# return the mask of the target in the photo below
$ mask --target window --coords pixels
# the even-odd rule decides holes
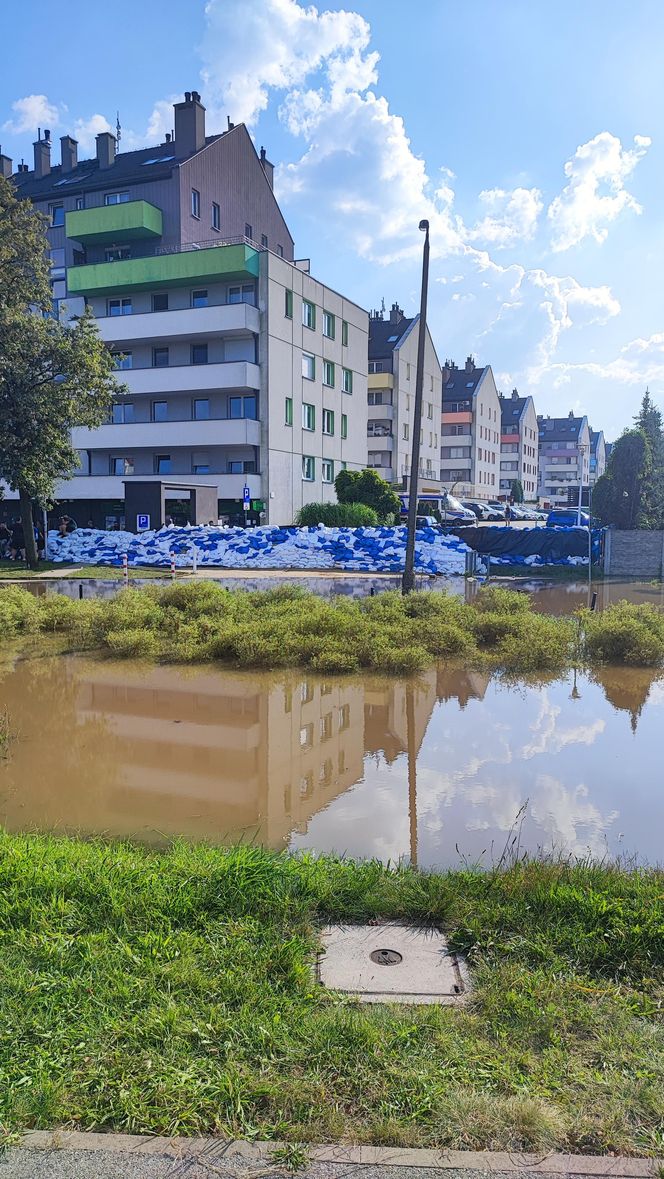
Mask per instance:
[[[313,330],[316,326],[316,309],[314,304],[304,299],[302,301],[302,320],[303,326]]]
[[[208,364],[208,346],[206,342],[202,344],[193,344],[191,347],[191,364],[195,365]]]
[[[253,228],[251,224],[245,222],[245,237],[253,241]]]
[[[339,731],[346,731],[350,726],[351,717],[349,704],[343,704],[339,710]]]
[[[212,228],[218,232],[220,228],[220,207],[218,203],[212,201]]]
[[[347,368],[342,368],[342,389],[344,393],[352,394],[353,390],[353,371]]]
[[[84,265],[86,262],[86,252],[84,248],[80,249],[73,249],[73,265],[75,266]]]
[[[257,403],[255,395],[247,395],[243,396],[237,395],[229,397],[228,402],[228,416],[232,419],[250,419],[255,420],[257,416]]]
[[[430,420],[434,419],[433,418],[433,408],[434,408],[432,403],[428,403],[427,410],[427,418]]]
[[[315,481],[315,457],[303,455],[302,458],[302,477],[303,481]]]
[[[285,425],[291,427],[293,424],[293,399],[289,397],[285,397]]]
[[[334,464],[332,460],[323,459],[321,464],[322,476],[322,482],[330,484],[334,482]]]
[[[107,315],[112,316],[126,315],[132,313],[132,302],[131,298],[123,298],[121,299],[109,299],[107,302]]]
[[[51,226],[63,226],[65,222],[64,213],[64,206],[61,204],[54,204],[50,206],[50,214]]]
[[[207,452],[193,452],[192,457],[192,472],[196,474],[210,474],[210,469],[209,457]]]
[[[227,464],[227,473],[234,474],[252,474],[256,473],[256,464],[254,460],[229,460]]]
[[[208,290],[192,290],[191,301],[192,308],[208,307]]]
[[[345,471],[347,469],[347,465],[346,461],[342,461],[340,464],[340,468]]]
[[[276,250],[277,248],[277,252],[278,256],[283,258],[284,254],[283,250],[283,246],[278,244]]]
[[[348,346],[348,322],[342,319],[342,346]]]
[[[168,292],[162,293],[154,293],[152,296],[152,310],[155,312],[159,312],[168,310],[169,304],[169,299]]]
[[[411,366],[410,363],[406,363],[406,381],[410,381],[411,370]]]
[[[348,435],[348,418],[346,414],[341,414],[341,439],[347,439]]]
[[[403,436],[403,440],[408,441],[409,439],[409,423],[404,423],[402,427]]]
[[[268,248],[268,238],[266,234],[261,234],[261,246],[266,249]]]
[[[112,424],[129,424],[135,422],[135,408],[133,403],[120,402],[113,405],[112,408],[111,418]]]
[[[368,364],[368,373],[381,373],[384,371],[390,371],[384,369],[384,361],[370,361]]]
[[[461,435],[470,431],[470,426],[458,425],[442,425],[442,437],[451,436],[456,436]]]
[[[322,433],[328,435],[334,435],[334,411],[327,409],[323,409],[322,414]]]
[[[331,339],[335,339],[335,317],[331,312],[323,311],[323,335]]]
[[[253,283],[240,286],[228,287],[228,304],[249,303],[253,305],[255,302],[255,288]]]
[[[168,403],[162,399],[158,401],[153,401],[151,408],[151,418],[153,422],[163,422],[168,420]]]
[[[152,351],[152,361],[153,367],[168,367],[169,363],[169,351],[168,347],[154,347]]]
[[[302,376],[307,379],[311,380],[315,380],[315,358],[312,354],[304,353],[302,355]]]
[[[208,398],[198,398],[193,400],[193,416],[194,420],[208,420],[210,416],[210,404]]]
[[[191,214],[195,219],[200,219],[200,193],[197,189],[193,188],[191,190]]]
[[[106,206],[119,204],[120,203],[127,203],[129,200],[129,192],[114,192],[105,194],[104,201]]]
[[[85,196],[77,196],[75,199],[75,209],[78,211],[85,209]]]
[[[131,248],[127,246],[117,247],[105,249],[105,258],[106,262],[115,262],[129,259],[131,256]]]
[[[155,473],[160,474],[171,474],[171,454],[157,454],[155,457]]]
[[[335,366],[333,362],[327,361],[323,361],[323,384],[334,388],[335,380]]]
[[[132,352],[127,352],[125,353],[112,353],[114,362],[114,366],[116,369],[127,370],[132,368]]]
[[[65,256],[65,252],[64,248],[57,248],[49,251],[50,255],[51,275],[51,279],[60,278],[64,278]]]
[[[117,476],[130,476],[134,474],[134,458],[124,457],[112,457],[110,461],[111,470],[111,474]]]
[[[293,318],[293,291],[290,289],[285,289],[285,309],[284,313],[286,318]]]
[[[308,403],[303,403],[302,408],[302,429],[309,431],[315,431],[315,405]]]
[[[331,711],[320,718],[319,725],[319,730],[320,740],[324,741],[331,738],[333,734],[333,714]]]

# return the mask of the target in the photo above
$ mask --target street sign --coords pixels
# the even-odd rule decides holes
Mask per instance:
[[[249,511],[251,505],[250,488],[246,484],[243,488],[243,507],[245,511]]]
[[[150,514],[137,514],[136,521],[137,532],[146,531],[150,529]]]

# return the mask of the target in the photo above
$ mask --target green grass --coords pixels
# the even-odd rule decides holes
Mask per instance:
[[[0,580],[31,579],[37,575],[50,574],[56,579],[70,577],[78,579],[119,580],[123,577],[122,567],[96,565],[90,566],[81,566],[49,561],[40,561],[37,571],[32,571],[22,562],[0,560]],[[168,578],[171,572],[168,568],[157,569],[153,567],[137,568],[132,567],[129,572],[131,578]],[[176,576],[186,575],[181,571],[177,571]],[[42,580],[50,580],[45,576]]]
[[[446,1147],[662,1154],[664,1147],[664,1032],[660,1021],[664,956],[664,874],[605,865],[524,862],[486,873],[465,870],[436,875],[308,856],[295,859],[246,846],[228,851],[178,844],[165,854],[119,844],[0,834],[0,1123],[6,1132],[59,1126],[165,1134],[225,1134],[306,1142],[331,1140]],[[365,1006],[321,989],[313,977],[317,927],[329,919],[351,921],[378,917],[440,924],[469,959],[476,986],[471,1001],[462,1009]]]

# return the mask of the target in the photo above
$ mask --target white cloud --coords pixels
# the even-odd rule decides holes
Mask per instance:
[[[566,250],[591,236],[599,243],[605,242],[608,232],[608,225],[627,209],[637,213],[643,211],[634,196],[623,186],[652,142],[648,137],[638,135],[634,137],[635,148],[631,149],[623,148],[620,139],[605,130],[586,143],[578,147],[573,158],[566,163],[564,171],[570,181],[549,206],[547,214],[552,230],[552,248],[556,251]]]
[[[657,332],[646,338],[639,337],[623,345],[617,354],[605,361],[557,362],[550,364],[549,371],[555,386],[568,383],[574,378],[584,374],[595,379],[631,386],[638,386],[642,391],[648,384],[656,389],[664,387],[664,332]]]
[[[468,240],[494,244],[498,249],[512,246],[521,241],[530,241],[534,235],[539,215],[543,207],[541,192],[536,188],[524,188],[520,187],[510,191],[499,189],[483,190],[478,197],[487,210],[485,217],[468,230],[466,236]]]
[[[102,114],[94,114],[86,119],[80,118],[74,123],[73,136],[78,142],[81,153],[95,150],[95,136],[104,132],[111,132],[115,135],[115,129]]]
[[[12,109],[15,113],[15,117],[6,121],[3,125],[3,130],[16,134],[28,133],[36,135],[38,128],[49,129],[59,126],[60,114],[58,107],[51,103],[45,95],[36,95],[32,94],[19,99],[12,103]]]

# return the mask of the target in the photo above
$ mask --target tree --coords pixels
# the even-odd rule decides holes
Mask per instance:
[[[652,400],[647,388],[639,411],[634,420],[635,427],[643,432],[649,444],[651,457],[650,472],[644,479],[641,491],[641,504],[642,526],[657,529],[664,525],[664,432],[661,413]]]
[[[25,310],[5,309],[0,314],[0,475],[19,495],[28,566],[36,569],[37,559],[32,512],[32,499],[46,503],[52,498],[56,481],[68,478],[79,463],[71,438],[71,429],[77,426],[98,427],[108,415],[113,397],[125,390],[115,379],[113,358],[99,335],[93,313],[89,310],[68,324]]]
[[[50,304],[48,241],[46,235],[46,218],[35,210],[31,201],[18,199],[12,183],[0,175],[0,313],[12,308],[22,310],[31,305],[47,310]]]
[[[391,516],[399,517],[401,506],[398,495],[393,491],[388,482],[381,477],[376,470],[370,468],[360,471],[341,470],[335,480],[335,489],[339,503],[362,503],[374,509],[381,521]]]
[[[514,502],[519,504],[524,502],[524,493],[522,484],[520,480],[514,479],[511,483],[511,497]]]
[[[649,442],[641,428],[624,432],[614,445],[607,466],[606,472],[597,482],[593,490],[592,507],[601,524],[626,529],[649,527],[642,504],[642,492],[650,477],[652,468],[652,456]]]

